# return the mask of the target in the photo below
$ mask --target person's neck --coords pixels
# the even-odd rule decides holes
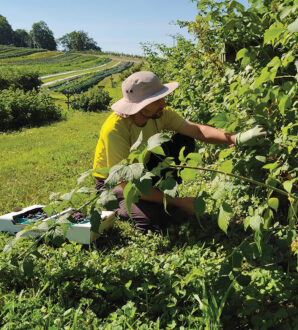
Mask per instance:
[[[139,112],[135,114],[132,117],[132,119],[135,125],[139,127],[144,127],[146,124],[148,120],[149,119],[145,117]]]

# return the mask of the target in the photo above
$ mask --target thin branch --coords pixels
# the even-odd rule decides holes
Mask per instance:
[[[297,79],[296,76],[286,75],[284,76],[276,76],[274,79],[291,78]]]
[[[231,173],[229,173],[218,170],[208,168],[200,167],[202,166],[193,167],[195,166],[179,165],[170,165],[171,167],[176,168],[187,168],[191,169],[200,170],[218,173],[233,177],[238,179],[246,181],[260,186],[264,187],[268,189],[271,189],[287,197],[290,197],[296,200],[298,199],[298,198],[293,195],[282,190],[274,187],[252,179],[242,176]]]

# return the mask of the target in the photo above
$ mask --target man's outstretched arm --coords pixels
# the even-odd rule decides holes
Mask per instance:
[[[235,134],[229,133],[210,126],[202,125],[198,124],[185,120],[178,130],[178,133],[191,137],[203,142],[215,144],[231,144],[240,145],[253,146],[261,143],[266,135],[267,134],[263,127],[259,126],[255,126],[247,131]]]
[[[178,133],[194,138],[199,141],[215,144],[236,144],[236,135],[218,129],[210,126],[202,125],[198,124],[185,120],[178,130]]]

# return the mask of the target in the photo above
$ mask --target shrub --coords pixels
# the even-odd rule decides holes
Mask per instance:
[[[138,63],[134,65],[129,69],[122,72],[120,76],[120,81],[123,81],[132,74],[136,72],[140,71],[143,65],[143,62],[139,63]]]
[[[41,84],[41,80],[39,78],[39,73],[36,71],[31,71],[22,69],[13,69],[10,67],[11,68],[7,68],[1,69],[0,74],[0,91],[6,89],[10,88],[14,90],[19,89],[20,89],[26,92],[34,89],[38,90]]]
[[[14,89],[8,89],[0,92],[0,131],[5,131],[13,129],[18,129],[24,127],[39,126],[39,125],[55,121],[61,119],[61,108],[56,106],[50,96],[46,94],[40,93],[34,90],[26,92],[20,89],[12,90]]]
[[[88,111],[99,112],[107,109],[110,103],[111,99],[110,94],[106,91],[100,90],[96,87],[94,87],[85,92],[78,96],[71,101],[71,105],[73,109],[78,110]]]

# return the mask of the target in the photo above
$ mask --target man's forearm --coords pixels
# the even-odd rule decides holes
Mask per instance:
[[[208,143],[219,144],[235,144],[236,140],[236,135],[218,129],[207,125],[202,125],[185,120],[181,127],[176,131],[183,135],[189,136],[196,139],[196,140]]]
[[[198,137],[197,139],[204,142],[218,144],[235,144],[235,135],[213,127],[204,125],[197,125],[198,127]]]

